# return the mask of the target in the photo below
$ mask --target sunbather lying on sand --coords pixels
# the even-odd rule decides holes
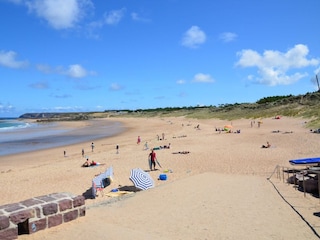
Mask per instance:
[[[177,136],[173,136],[173,138],[180,138],[187,137],[187,135],[181,135],[179,136],[175,137]]]
[[[181,151],[177,152],[173,152],[172,154],[187,154],[191,152],[188,151]]]
[[[268,141],[266,145],[262,145],[262,148],[270,148],[271,146],[269,142]]]
[[[88,158],[85,163],[83,163],[82,167],[88,167],[92,166],[97,165],[97,163],[93,161],[90,162]]]
[[[169,142],[169,145],[166,145],[155,147],[152,149],[155,150],[168,149],[170,149],[171,145]]]

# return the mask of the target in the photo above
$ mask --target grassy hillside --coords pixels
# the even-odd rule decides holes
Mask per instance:
[[[261,99],[255,103],[244,103],[226,104],[218,106],[191,107],[175,108],[169,108],[147,109],[143,110],[115,112],[113,113],[107,112],[109,117],[121,115],[128,117],[172,117],[185,116],[190,118],[207,119],[214,118],[230,120],[245,118],[243,119],[254,119],[279,116],[299,117],[311,119],[313,120],[309,122],[309,126],[315,128],[320,128],[320,92],[316,92],[312,93],[308,93],[304,95],[294,96],[291,95],[287,96],[283,96],[269,97]]]
[[[267,97],[259,100],[255,103],[245,103],[225,104],[217,106],[191,107],[184,107],[180,108],[172,107],[152,109],[125,110],[97,112],[75,113],[27,113],[21,116],[21,118],[29,118],[38,119],[38,121],[77,120],[83,120],[95,118],[112,117],[173,117],[184,116],[188,118],[207,119],[214,118],[230,120],[239,119],[254,119],[280,116],[299,117],[311,119],[308,126],[312,128],[320,128],[320,92],[315,92],[302,95],[294,96],[290,95],[286,96],[279,96]]]

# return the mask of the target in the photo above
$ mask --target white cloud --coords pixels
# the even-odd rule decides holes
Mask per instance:
[[[214,82],[214,79],[208,74],[199,73],[195,75],[193,81],[194,82],[209,83]]]
[[[0,103],[0,113],[7,113],[12,112],[15,108],[10,104],[4,104]]]
[[[13,51],[0,51],[0,65],[11,68],[23,68],[27,66],[28,64],[28,62],[26,61],[17,61],[16,58],[17,54]]]
[[[70,65],[66,68],[62,66],[54,67],[44,64],[37,64],[36,66],[37,70],[43,73],[48,74],[55,74],[66,75],[72,78],[83,78],[89,75],[94,75],[97,74],[93,71],[89,71],[79,64],[74,64]]]
[[[255,81],[259,83],[272,86],[279,85],[287,85],[295,82],[308,75],[307,73],[295,72],[290,74],[287,72],[291,72],[295,70],[310,66],[315,66],[319,65],[320,61],[319,59],[311,58],[313,59],[307,59],[307,57],[309,50],[307,46],[302,44],[298,44],[293,47],[286,52],[281,52],[273,50],[265,50],[262,55],[252,49],[243,50],[237,53],[240,59],[236,64],[236,66],[247,68],[248,67],[254,67],[258,68],[258,77],[255,78]]]
[[[58,95],[50,95],[55,98],[62,99],[70,98],[73,97],[69,94],[62,94]]]
[[[86,33],[87,37],[95,39],[100,39],[100,34],[96,31],[101,28],[102,28],[107,25],[111,26],[113,25],[117,25],[123,18],[126,10],[127,9],[123,8],[119,10],[115,10],[108,12],[104,13],[103,17],[101,19],[94,21],[91,22],[86,25]]]
[[[149,22],[150,20],[146,18],[140,17],[138,13],[134,12],[130,14],[132,15],[131,16],[132,20],[142,22]]]
[[[221,39],[225,42],[229,42],[233,41],[237,38],[237,34],[230,32],[225,32],[221,34],[220,35],[220,39]]]
[[[182,40],[182,45],[186,47],[195,48],[196,48],[201,44],[205,43],[206,39],[206,34],[197,26],[193,26],[188,30],[186,31]]]
[[[110,90],[114,91],[118,91],[123,89],[123,88],[120,84],[116,83],[112,83],[109,88]]]
[[[58,106],[51,108],[55,110],[53,111],[63,112],[70,111],[74,111],[82,109],[82,107],[76,106],[73,107],[69,106],[64,107]]]
[[[45,64],[37,64],[36,67],[38,71],[48,74],[52,73],[52,70],[50,66]]]
[[[114,10],[107,13],[105,13],[104,18],[105,23],[109,25],[115,25],[119,23],[123,17],[126,10],[124,8],[119,10]]]
[[[104,109],[104,107],[100,105],[98,105],[94,108],[99,109]]]
[[[181,79],[176,82],[178,84],[185,84],[187,82],[185,80]]]
[[[77,78],[82,78],[86,76],[87,76],[88,73],[87,72],[82,66],[78,64],[73,64],[75,65],[70,65],[67,71],[66,70],[66,75],[70,76],[68,77]]]
[[[49,24],[51,26],[56,29],[65,29],[74,27],[85,15],[86,12],[92,9],[93,4],[92,4],[91,0],[36,0],[32,1],[26,1],[25,3],[31,13],[35,13],[39,17],[45,19]]]

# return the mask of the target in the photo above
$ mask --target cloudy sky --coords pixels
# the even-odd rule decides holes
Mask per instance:
[[[44,112],[105,111],[103,110],[196,106],[254,102],[264,97],[293,94],[294,95],[317,91],[316,76],[320,71],[320,55],[319,0],[281,0],[264,0],[260,1],[240,0],[163,0],[159,1],[139,0],[0,0],[0,80],[1,84],[0,107],[0,117],[17,117],[23,113]]]

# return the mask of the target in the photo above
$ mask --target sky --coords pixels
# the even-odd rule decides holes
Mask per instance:
[[[130,110],[173,107],[215,106],[238,103],[253,103],[264,97],[304,94],[318,90],[316,75],[320,76],[320,0],[240,0],[79,0],[0,0],[0,117],[18,117],[23,113],[44,112],[80,112],[114,110]]]

